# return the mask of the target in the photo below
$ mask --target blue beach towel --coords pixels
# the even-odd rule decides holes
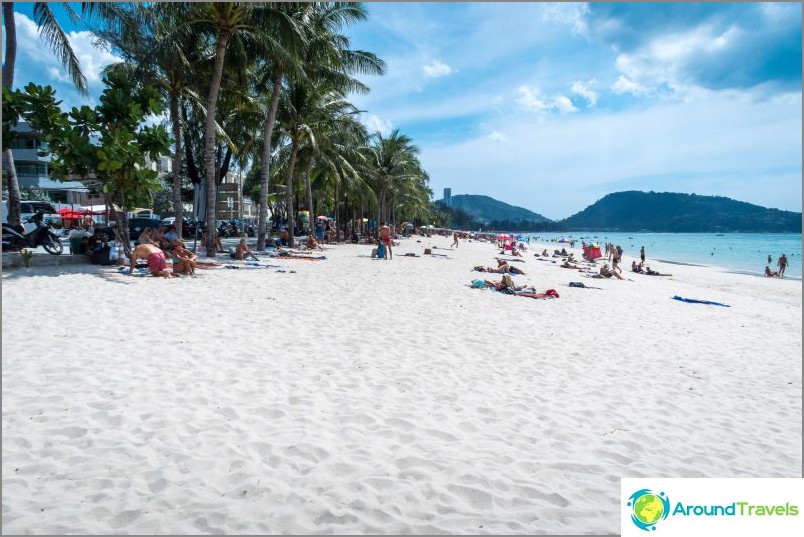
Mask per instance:
[[[671,298],[680,301],[690,303],[697,303],[711,305],[726,307],[731,307],[725,304],[710,301],[684,298],[677,295]]]

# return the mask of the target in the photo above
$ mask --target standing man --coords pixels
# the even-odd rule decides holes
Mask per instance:
[[[787,266],[788,262],[785,254],[782,254],[780,258],[778,259],[779,275],[780,278],[783,278],[786,266]]]
[[[769,267],[772,263],[772,257],[770,253],[768,256],[767,263],[768,261],[768,265]]]
[[[640,257],[643,264],[644,264],[645,260],[645,250],[643,245],[640,250]]]
[[[458,233],[456,232],[454,232],[453,237],[453,242],[451,246],[458,247]]]
[[[382,242],[386,249],[386,259],[392,259],[391,238],[390,227],[383,222],[380,222],[380,238]]]

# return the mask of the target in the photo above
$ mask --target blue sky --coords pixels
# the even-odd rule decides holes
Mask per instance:
[[[412,137],[421,150],[420,157],[429,174],[436,200],[447,186],[456,194],[485,194],[557,219],[575,214],[607,193],[624,190],[667,191],[726,196],[763,206],[802,211],[801,4],[725,3],[422,3],[366,2],[370,19],[347,30],[354,48],[372,51],[389,64],[385,77],[363,77],[373,90],[369,95],[352,97],[370,128],[386,133],[395,128]],[[48,50],[37,40],[33,23],[18,16],[17,87],[29,80],[54,85],[68,104],[81,102]],[[100,94],[99,69],[114,59],[112,52],[93,49],[88,32],[71,33],[89,79],[91,97]],[[15,3],[15,10],[31,17],[29,5]]]

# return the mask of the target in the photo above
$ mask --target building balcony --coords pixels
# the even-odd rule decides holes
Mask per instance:
[[[39,156],[39,149],[12,149],[12,153],[15,161],[21,161],[45,163],[49,163],[51,159],[50,155],[44,156]]]

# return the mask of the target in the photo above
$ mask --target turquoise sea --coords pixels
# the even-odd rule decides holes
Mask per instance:
[[[773,258],[771,269],[776,270],[778,257],[785,253],[789,261],[784,277],[802,279],[802,234],[776,233],[644,233],[598,232],[585,231],[568,233],[527,233],[520,236],[545,241],[557,240],[562,237],[576,239],[576,248],[580,248],[581,240],[600,244],[602,251],[606,242],[622,246],[625,255],[638,258],[641,245],[645,247],[647,265],[652,260],[709,266],[735,272],[763,275],[769,254]]]

